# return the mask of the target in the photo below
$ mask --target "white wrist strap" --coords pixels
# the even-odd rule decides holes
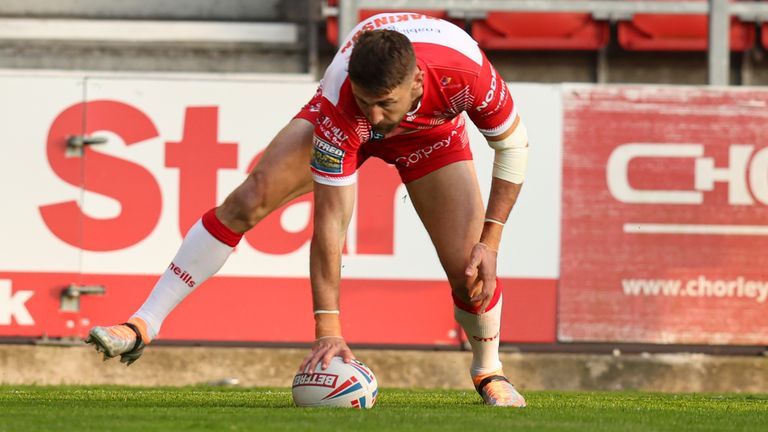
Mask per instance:
[[[316,310],[313,312],[315,315],[322,314],[340,314],[340,311],[338,310]]]
[[[343,339],[343,336],[320,336],[322,337],[317,337],[316,340],[319,340],[332,338]]]

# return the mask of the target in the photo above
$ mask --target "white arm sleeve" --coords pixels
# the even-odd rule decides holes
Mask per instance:
[[[527,130],[521,119],[517,125],[513,133],[507,137],[499,141],[488,141],[489,146],[495,150],[493,176],[516,184],[523,183],[527,166],[528,152],[528,143]]]

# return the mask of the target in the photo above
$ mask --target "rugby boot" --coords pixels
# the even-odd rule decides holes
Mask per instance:
[[[526,402],[524,398],[509,381],[504,375],[501,369],[496,372],[474,376],[472,378],[476,389],[487,405],[505,407],[519,407],[521,408],[526,406]]]
[[[104,327],[98,326],[91,329],[85,343],[94,345],[95,349],[99,352],[103,353],[105,361],[119,355],[121,362],[129,366],[141,356],[146,345],[145,340],[148,338],[141,336],[147,332],[141,330],[147,328],[143,320],[133,318],[126,323],[112,326]]]

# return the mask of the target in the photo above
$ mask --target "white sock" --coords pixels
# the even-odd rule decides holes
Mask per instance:
[[[473,354],[473,358],[470,371],[472,376],[494,372],[501,369],[502,365],[499,356],[499,338],[501,319],[502,300],[501,296],[494,307],[481,315],[468,312],[454,305],[454,317],[464,330],[467,335]]]
[[[156,339],[164,320],[171,311],[187,296],[197,287],[219,270],[226,261],[234,248],[213,236],[206,228],[201,219],[190,229],[172,262],[159,279],[149,296],[141,307],[132,317],[138,317],[146,322],[149,339]]]

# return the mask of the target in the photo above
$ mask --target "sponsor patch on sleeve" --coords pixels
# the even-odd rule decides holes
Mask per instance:
[[[346,152],[321,139],[314,135],[313,142],[313,147],[311,164],[314,169],[320,172],[331,174],[341,174],[343,171],[343,160]]]

